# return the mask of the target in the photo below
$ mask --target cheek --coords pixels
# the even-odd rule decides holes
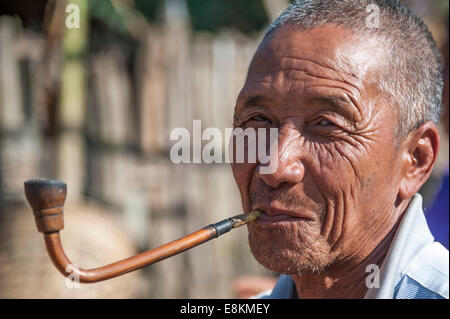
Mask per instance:
[[[380,147],[381,142],[377,141],[376,143],[359,144],[340,142],[314,146],[318,164],[310,166],[321,193],[327,202],[327,210],[323,233],[333,241],[343,235],[351,235],[344,230],[366,229],[368,221],[372,223],[381,207],[385,207],[390,202],[394,200],[390,194],[392,190],[393,177],[390,173],[393,153],[386,147]]]
[[[391,147],[380,147],[380,142],[372,143],[358,144],[358,147],[344,143],[336,143],[329,148],[329,153],[332,154],[329,158],[333,158],[332,162],[328,161],[323,167],[325,175],[334,175],[334,181],[331,183],[335,188],[345,192],[350,192],[354,200],[363,199],[358,197],[374,196],[374,195],[387,190],[393,176],[391,175],[393,155],[391,151]]]
[[[356,190],[360,185],[360,179],[362,176],[363,167],[361,167],[361,161],[364,153],[344,143],[336,142],[337,143],[319,144],[317,143],[310,146],[311,150],[310,154],[314,154],[307,165],[310,169],[310,173],[322,194],[326,200],[329,196],[334,197],[339,193],[348,190],[350,186]]]
[[[369,173],[364,165],[364,161],[366,161],[367,153],[365,149],[362,150],[354,147],[344,142],[334,142],[336,143],[318,144],[311,146],[315,159],[311,160],[310,167],[311,178],[316,182],[317,187],[327,204],[327,210],[329,214],[343,214],[353,211],[360,201],[361,191],[364,186],[366,178],[365,174]],[[345,212],[341,210],[345,208]]]

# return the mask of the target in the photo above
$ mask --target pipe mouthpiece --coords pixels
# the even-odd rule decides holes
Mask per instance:
[[[37,178],[26,181],[24,184],[26,198],[33,210],[38,231],[46,233],[59,231],[64,228],[63,215],[63,208],[67,193],[67,185],[62,181],[45,178]]]
[[[228,219],[233,223],[232,228],[235,228],[249,223],[254,221],[259,218],[262,214],[262,211],[258,210],[253,210],[253,211],[232,217]]]

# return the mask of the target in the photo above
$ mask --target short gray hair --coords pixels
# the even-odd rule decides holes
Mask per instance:
[[[334,24],[359,34],[372,36],[381,40],[380,44],[385,46],[389,59],[385,59],[385,66],[378,79],[379,88],[388,103],[396,110],[399,119],[396,134],[399,139],[428,120],[438,124],[441,110],[443,81],[442,70],[442,64],[438,48],[429,30],[422,20],[410,9],[397,0],[297,0],[288,7],[272,24],[266,33],[266,37],[276,29],[286,24],[295,24],[302,30],[308,30],[326,24]],[[379,28],[370,28],[365,24],[369,13],[366,9],[370,5],[376,5],[379,10]]]

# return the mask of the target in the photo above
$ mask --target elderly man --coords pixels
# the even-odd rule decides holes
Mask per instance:
[[[273,290],[261,296],[274,298],[448,298],[448,251],[434,240],[427,226],[422,207],[422,198],[417,192],[428,178],[436,160],[440,142],[437,124],[441,106],[442,82],[440,57],[434,41],[427,28],[415,14],[396,1],[305,0],[295,2],[273,23],[259,47],[250,65],[247,78],[236,104],[234,120],[235,128],[278,128],[278,151],[269,159],[278,161],[278,169],[272,174],[261,174],[262,163],[232,163],[234,176],[239,188],[244,210],[261,209],[264,213],[258,220],[248,225],[250,247],[256,260],[268,269],[282,274]]]

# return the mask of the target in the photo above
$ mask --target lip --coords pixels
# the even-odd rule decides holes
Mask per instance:
[[[278,215],[270,215],[264,212],[263,213],[260,217],[259,217],[257,221],[264,222],[274,222],[272,223],[279,222],[290,222],[295,221],[301,219],[301,218],[291,216],[291,215],[280,214]]]
[[[263,213],[258,219],[257,221],[266,222],[280,222],[284,221],[289,222],[303,220],[311,220],[311,218],[300,213],[289,210],[273,207],[275,206],[261,206],[255,205],[253,209],[260,209]]]

